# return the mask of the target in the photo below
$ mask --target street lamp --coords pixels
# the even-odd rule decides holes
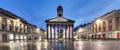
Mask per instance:
[[[98,24],[102,22],[102,20],[101,19],[97,19],[96,22]]]
[[[20,23],[20,19],[18,19],[14,20],[16,21],[16,24],[18,27]]]
[[[16,19],[16,22],[20,22],[20,19]]]
[[[79,28],[78,32],[80,32],[85,31],[81,28]]]

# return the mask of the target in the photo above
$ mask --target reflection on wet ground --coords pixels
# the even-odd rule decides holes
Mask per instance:
[[[104,41],[100,40],[92,41],[86,40],[88,41],[68,41],[70,40],[64,41],[57,41],[53,40],[51,41],[34,41],[24,42],[22,41],[18,42],[20,41],[16,42],[3,42],[5,43],[1,42],[0,43],[0,50],[119,50],[120,49],[120,45],[119,47],[120,44],[120,41],[118,40],[114,40]]]

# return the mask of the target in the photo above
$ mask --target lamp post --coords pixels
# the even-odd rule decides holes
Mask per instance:
[[[98,24],[102,22],[102,20],[101,19],[97,19],[96,22],[96,24]]]

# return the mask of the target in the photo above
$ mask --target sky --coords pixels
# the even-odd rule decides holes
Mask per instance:
[[[54,18],[57,16],[57,8],[60,4],[63,8],[63,15],[64,17],[75,21],[74,27],[78,26],[78,25],[87,23],[92,21],[96,18],[101,16],[113,10],[115,10],[120,9],[120,0],[0,0],[0,8],[2,8],[11,12],[14,14],[17,14],[15,15],[19,16],[24,19],[28,22],[35,25],[40,28],[44,28],[42,29],[46,30],[46,25],[45,20],[49,19]]]

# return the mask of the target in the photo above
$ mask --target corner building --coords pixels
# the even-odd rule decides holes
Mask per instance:
[[[62,39],[73,39],[73,29],[74,23],[75,21],[68,19],[63,17],[63,10],[62,6],[58,6],[57,11],[57,16],[58,17],[54,18],[44,21],[46,22],[47,30],[47,39],[59,39],[57,40]]]
[[[120,37],[120,8],[119,10],[115,10],[108,13],[94,20],[91,24],[91,33],[93,38],[97,38],[102,39],[100,38],[107,39],[105,38],[109,39],[108,38],[112,39],[110,38],[115,39],[119,39]]]
[[[78,37],[81,36],[85,35],[87,38],[100,39],[120,39],[120,9],[116,10],[114,10],[99,17],[94,20],[89,24],[83,27],[79,28],[76,32]],[[86,29],[87,28],[89,29]]]
[[[1,8],[0,9],[0,42],[13,41],[18,41],[25,40],[25,41],[31,38],[37,38],[41,37],[41,34],[43,34],[43,31],[39,28],[34,25],[31,24],[26,21],[18,16],[8,11]]]

